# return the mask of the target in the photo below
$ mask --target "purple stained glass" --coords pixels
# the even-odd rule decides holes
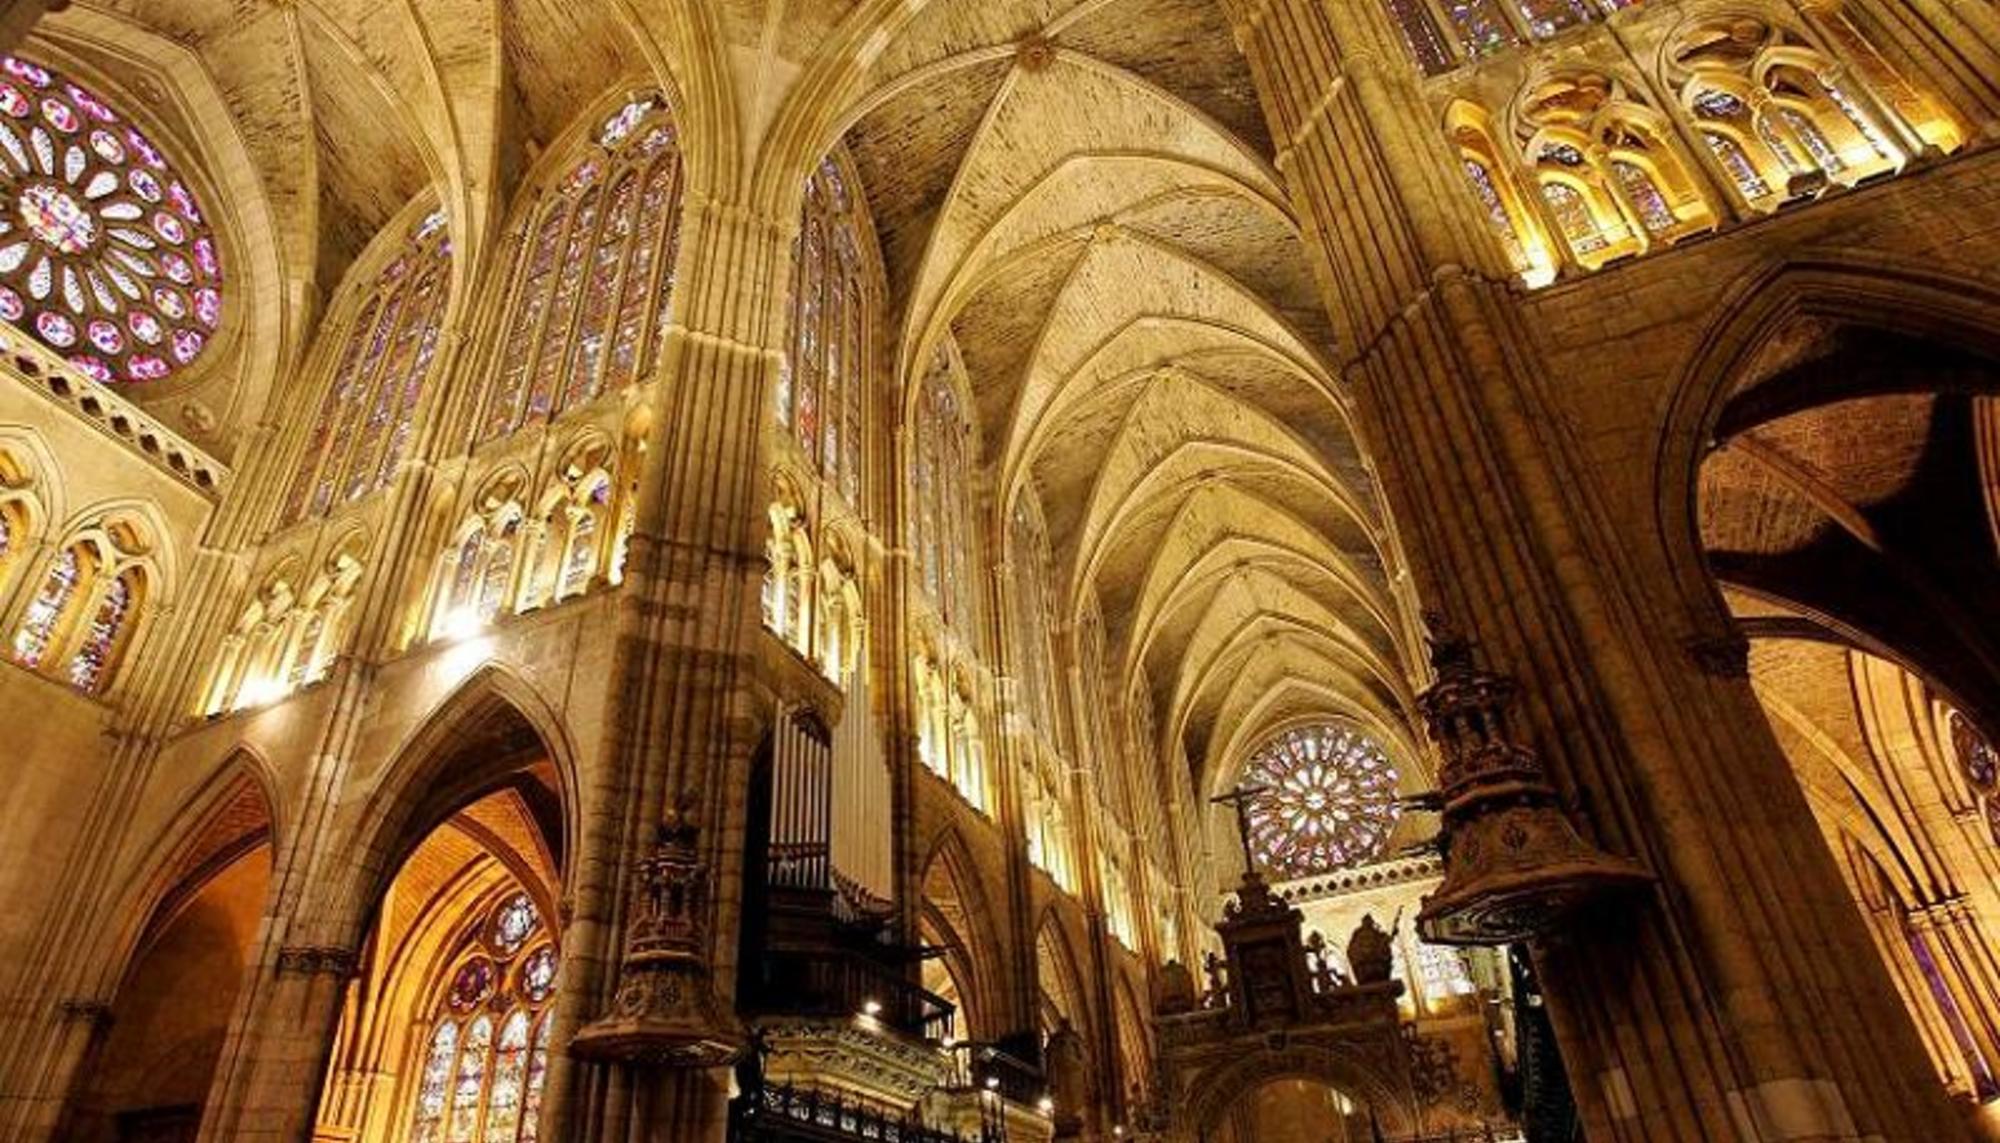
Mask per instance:
[[[44,341],[59,348],[67,348],[76,342],[76,331],[74,323],[67,318],[53,311],[44,311],[37,315],[35,323],[36,329]]]
[[[164,156],[150,141],[146,136],[135,128],[127,128],[126,138],[134,153],[147,165],[157,170],[165,171],[168,166]]]
[[[1329,725],[1294,729],[1260,749],[1244,768],[1243,782],[1266,788],[1250,806],[1250,846],[1262,868],[1282,877],[1309,876],[1359,864],[1380,855],[1399,816],[1396,772],[1379,746],[1355,730]]]
[[[200,352],[205,342],[202,333],[189,329],[177,329],[172,333],[171,343],[173,356],[182,363],[191,362]]]
[[[41,109],[44,120],[65,134],[72,134],[81,127],[82,121],[68,104],[53,97],[46,97],[41,104]]]
[[[69,680],[75,688],[86,693],[97,693],[107,681],[111,662],[129,620],[133,591],[129,572],[113,580],[107,588],[82,642],[69,664]]]
[[[93,151],[105,162],[114,165],[121,165],[125,162],[127,153],[124,146],[112,132],[101,129],[91,131],[90,142]]]
[[[447,1002],[454,1010],[463,1012],[471,1010],[492,996],[498,979],[497,968],[491,960],[483,956],[475,956],[464,963],[453,976],[447,995]]]
[[[219,313],[221,269],[193,193],[175,176],[170,162],[132,126],[119,133],[92,124],[116,122],[119,116],[85,87],[11,56],[13,82],[0,82],[0,91],[11,90],[24,101],[14,109],[29,124],[25,132],[0,121],[0,193],[13,195],[12,210],[0,214],[20,221],[0,249],[0,276],[19,306],[0,306],[0,318],[26,327],[52,349],[68,349],[89,329],[97,360],[119,380],[157,379],[195,361],[192,357],[129,359],[137,347],[110,328],[125,321],[132,303],[150,301],[177,319],[186,312],[182,295],[150,296],[162,283],[145,281],[163,273],[180,286],[215,290]],[[163,200],[170,180],[190,210],[175,214],[142,206]],[[192,242],[209,244],[210,257],[192,263],[169,248]],[[31,100],[17,85],[24,79],[47,92]],[[42,319],[60,308],[62,321]],[[147,165],[143,170],[129,165],[134,156]]]
[[[70,363],[99,384],[111,384],[115,379],[115,374],[101,359],[87,355],[80,355],[69,358]]]
[[[99,122],[114,123],[118,121],[118,117],[110,107],[87,89],[74,83],[69,83],[65,89],[71,100]]]
[[[102,319],[96,319],[91,321],[87,327],[87,335],[91,343],[99,349],[108,354],[118,354],[124,347],[124,334],[114,322]]]
[[[35,597],[31,601],[13,641],[12,653],[16,661],[31,668],[40,664],[52,641],[57,627],[80,585],[83,568],[82,559],[77,549],[70,547],[57,556]]]
[[[16,87],[11,84],[0,83],[0,111],[17,119],[24,119],[34,113],[34,103]]]
[[[136,338],[148,345],[158,345],[164,336],[164,327],[150,311],[134,309],[128,317],[128,327]]]

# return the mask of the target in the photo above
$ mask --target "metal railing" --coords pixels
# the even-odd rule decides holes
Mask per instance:
[[[845,1093],[768,1083],[755,1090],[745,1092],[732,1103],[730,1122],[732,1140],[738,1143],[841,1143],[852,1140],[867,1140],[882,1143],[997,1143],[989,1130],[973,1136],[926,1126],[915,1109],[900,1111],[868,1102]]]
[[[856,1017],[875,1021],[887,1028],[925,1041],[946,1042],[953,1036],[955,1010],[949,1002],[909,981],[897,969],[856,952],[842,949],[784,950],[767,950],[756,962],[745,966],[745,971],[757,974],[751,1004],[760,1014],[814,1017]]]

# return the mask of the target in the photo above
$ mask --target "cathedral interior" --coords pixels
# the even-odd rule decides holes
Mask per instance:
[[[0,1139],[25,1143],[1442,1143],[2000,1141],[2000,445],[2000,5],[1991,0],[0,0]]]

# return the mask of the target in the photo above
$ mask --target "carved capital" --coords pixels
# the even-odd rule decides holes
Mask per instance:
[[[276,965],[278,975],[326,975],[344,979],[353,975],[357,961],[356,954],[350,950],[329,946],[292,946],[279,949]]]
[[[106,1026],[111,1022],[112,1016],[111,1004],[97,999],[72,997],[57,1001],[57,1011],[63,1022],[85,1024],[94,1029]]]

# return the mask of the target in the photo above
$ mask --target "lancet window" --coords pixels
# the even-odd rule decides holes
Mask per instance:
[[[13,660],[23,666],[46,673],[89,695],[105,691],[132,641],[151,586],[150,542],[145,532],[132,522],[118,521],[88,526],[54,552],[47,562],[7,647]]]
[[[914,656],[911,675],[917,726],[919,760],[932,772],[949,782],[966,802],[983,813],[991,813],[992,799],[984,740],[970,682],[962,674],[951,675],[925,647]]]
[[[284,570],[268,578],[226,638],[204,699],[202,713],[212,715],[271,702],[324,677],[344,642],[355,589],[363,569],[355,544],[343,544],[300,594]]]
[[[908,515],[909,539],[922,589],[948,624],[967,634],[973,621],[977,563],[973,555],[972,511],[967,480],[971,461],[970,428],[958,389],[953,382],[949,355],[941,349],[923,380],[915,415],[915,436],[910,476],[912,507]]]
[[[1717,163],[1747,205],[1764,210],[1823,189],[1829,182],[1848,185],[1902,169],[1916,150],[1928,145],[1953,150],[1963,141],[1956,124],[1891,67],[1840,13],[1821,13],[1815,27],[1850,60],[1838,61],[1797,30],[1744,17],[1699,23],[1668,44],[1668,81]]]
[[[9,588],[31,545],[40,515],[39,506],[33,495],[28,470],[4,449],[0,447],[0,600],[6,599],[5,591]]]
[[[1388,17],[1395,23],[1420,70],[1427,75],[1437,75],[1524,42],[1547,40],[1636,4],[1641,0],[1383,0]]]
[[[560,957],[532,901],[523,893],[514,893],[494,906],[483,922],[473,927],[430,987],[434,1000],[413,1096],[408,1138],[414,1143],[530,1143],[540,1138],[540,1114],[549,1056],[549,1002],[555,988]]]
[[[476,430],[479,441],[501,436],[536,418],[548,418],[648,376],[660,328],[665,326],[672,287],[682,184],[677,139],[663,100],[655,93],[633,98],[599,124],[580,154],[532,203],[514,248],[501,332]]]
[[[1139,941],[1135,920],[1136,904],[1121,854],[1126,852],[1128,843],[1120,831],[1106,823],[1099,851],[1099,877],[1107,928],[1113,938],[1130,950],[1138,951]]]
[[[104,384],[162,381],[200,358],[222,324],[224,279],[218,242],[188,178],[146,132],[90,88],[45,65],[17,56],[0,57],[0,173],[9,201],[0,229],[0,319],[30,334],[90,378]]]
[[[1052,743],[1057,733],[1057,680],[1051,639],[1052,591],[1049,548],[1038,505],[1031,503],[1031,491],[1019,496],[1009,524],[1009,566],[1013,585],[1018,593],[1010,610],[1015,619],[1016,663],[1029,721]]]
[[[1294,728],[1272,739],[1254,753],[1243,771],[1243,783],[1266,788],[1250,805],[1250,828],[1253,857],[1263,869],[1281,878],[1310,876],[1364,863],[1382,853],[1398,817],[1397,773],[1380,746],[1354,729],[1334,724],[1315,724]]]
[[[1074,843],[1066,808],[1069,800],[1060,775],[1052,772],[1053,767],[1034,765],[1023,783],[1028,856],[1032,864],[1046,872],[1059,887],[1073,894],[1078,890],[1076,858]]]
[[[484,489],[475,497],[474,506],[453,532],[437,569],[430,629],[433,636],[460,636],[516,609],[525,569],[530,566],[529,539],[522,499],[526,478],[514,471],[490,479]]]
[[[829,156],[808,179],[800,233],[795,246],[789,350],[781,360],[775,395],[779,425],[787,428],[812,467],[834,482],[849,505],[860,506],[864,459],[871,295],[863,259],[863,225],[837,163]]]
[[[385,486],[405,456],[437,350],[450,289],[452,245],[444,212],[431,211],[405,234],[395,254],[358,289],[347,320],[337,328],[337,354],[318,413],[311,425],[283,511],[286,524],[319,514]]]

